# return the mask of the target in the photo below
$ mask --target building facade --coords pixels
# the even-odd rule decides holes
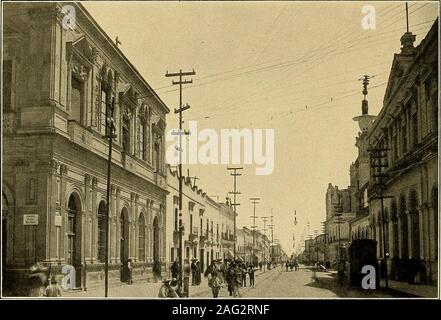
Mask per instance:
[[[353,210],[353,206],[354,204],[352,200],[350,188],[344,189],[339,189],[338,186],[333,186],[330,182],[326,194],[326,219],[325,223],[326,233],[326,245],[327,243],[326,253],[327,263],[334,263],[338,261],[340,256],[341,260],[346,257],[350,239],[350,230],[349,221],[355,217]]]
[[[166,254],[165,238],[167,182],[164,161],[164,143],[165,117],[169,110],[148,84],[80,3],[23,3],[8,3],[4,5],[3,108],[3,155],[2,222],[4,280],[13,280],[15,275],[38,261],[47,265],[53,273],[59,273],[63,265],[73,265],[76,271],[76,287],[84,289],[97,283],[102,284],[105,253],[106,197],[108,146],[106,120],[109,115],[110,106],[114,106],[115,139],[113,143],[109,225],[109,265],[111,281],[125,281],[127,277],[127,263],[130,258],[134,266],[133,276],[147,277],[154,271],[159,275],[164,265]]]
[[[228,198],[225,203],[221,203],[214,200],[194,184],[191,178],[187,176],[183,178],[182,191],[183,197],[182,208],[183,242],[183,263],[186,259],[190,264],[193,259],[199,259],[201,270],[205,271],[209,264],[214,260],[232,258],[234,249],[234,211]],[[168,260],[170,263],[178,260],[179,240],[179,182],[178,173],[169,167],[168,184],[168,189],[169,193],[167,201],[167,215],[170,222],[167,226],[167,230]]]
[[[383,258],[383,240],[389,255],[388,264],[391,277],[398,280],[406,280],[411,270],[419,276],[421,282],[436,283],[438,276],[438,150],[438,36],[438,18],[428,33],[418,46],[414,46],[415,36],[407,31],[401,38],[401,53],[395,54],[381,111],[368,133],[369,144],[375,148],[387,148],[384,173],[386,177],[382,191],[372,183],[369,190],[370,198],[370,224],[374,231],[374,238],[378,244],[378,256]],[[381,202],[377,197],[383,195],[389,196],[384,201],[384,212],[381,211]]]

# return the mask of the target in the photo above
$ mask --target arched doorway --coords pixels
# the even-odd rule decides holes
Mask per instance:
[[[153,218],[153,261],[154,271],[156,275],[160,275],[161,272],[159,254],[159,226],[158,217]]]
[[[392,234],[393,241],[393,248],[392,257],[394,258],[398,258],[399,254],[399,238],[398,219],[397,206],[396,199],[392,199],[391,210],[391,218],[392,228],[393,236]]]
[[[438,211],[438,189],[437,187],[433,187],[432,192],[431,199],[433,211],[434,227],[435,233],[433,239],[435,239],[434,244],[435,242],[434,254],[435,252],[435,259],[438,259],[438,245],[439,247],[438,240],[438,216],[439,218]]]
[[[72,265],[75,269],[75,277],[76,281],[75,286],[77,287],[81,287],[82,263],[81,259],[82,237],[81,218],[82,210],[81,201],[77,193],[73,192],[70,196],[68,201],[67,220],[67,264]]]
[[[408,248],[408,222],[406,208],[406,199],[404,195],[401,195],[400,200],[400,208],[401,230],[400,229],[401,236],[401,258],[404,259],[408,259],[409,255]]]
[[[105,262],[106,238],[106,221],[107,209],[105,201],[101,201],[98,208],[98,221],[97,225],[98,229],[97,256],[99,261],[103,263]]]
[[[412,254],[412,258],[419,259],[420,257],[420,234],[419,230],[420,226],[419,217],[419,213],[417,209],[418,205],[418,200],[416,191],[412,190],[409,197],[409,205],[411,221],[410,220],[411,226],[412,246],[411,250]]]
[[[141,212],[138,219],[138,260],[141,261],[145,261],[146,255],[146,227],[144,214]]]
[[[128,271],[127,264],[129,257],[129,219],[128,212],[127,208],[123,208],[121,212],[120,221],[120,261],[122,265],[121,270],[121,274],[120,278],[122,282],[126,282],[128,279]]]
[[[8,262],[7,259],[8,237],[7,222],[9,211],[9,204],[6,197],[4,193],[2,193],[2,227],[1,231],[2,247],[2,274],[4,274],[4,271],[6,266]]]

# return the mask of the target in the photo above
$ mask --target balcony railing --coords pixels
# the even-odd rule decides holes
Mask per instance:
[[[191,230],[189,232],[189,240],[191,241],[195,241],[193,240],[197,239],[198,235],[198,227],[194,227],[194,225]]]

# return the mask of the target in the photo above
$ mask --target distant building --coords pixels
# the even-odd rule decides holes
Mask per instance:
[[[326,253],[326,260],[331,263],[339,260],[339,253],[342,260],[346,257],[350,239],[350,230],[349,221],[356,216],[353,210],[354,204],[352,200],[350,189],[339,189],[338,186],[333,186],[330,182],[326,194],[326,242],[327,246]]]
[[[193,259],[199,260],[201,268],[204,271],[213,260],[232,258],[234,249],[234,211],[228,198],[225,203],[217,202],[210,197],[195,185],[190,177],[184,177],[183,190],[182,216],[183,234],[183,263],[186,259],[190,264]],[[179,238],[179,183],[178,174],[169,167],[168,189],[169,193],[167,201],[167,217],[170,222],[167,226],[168,260],[170,263],[178,260]]]

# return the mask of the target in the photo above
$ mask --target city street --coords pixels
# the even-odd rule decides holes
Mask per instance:
[[[404,297],[405,295],[396,293],[372,292],[366,292],[361,290],[341,288],[337,285],[337,281],[334,272],[317,272],[314,280],[314,272],[308,268],[303,266],[297,271],[287,271],[279,267],[267,271],[262,273],[257,272],[254,287],[244,287],[240,288],[241,298],[332,298],[381,298]],[[138,282],[131,285],[122,284],[109,289],[109,297],[134,298],[156,298],[161,283],[142,283]],[[207,284],[207,280],[203,279],[201,286],[190,286],[190,298],[212,298],[211,290]],[[73,291],[63,293],[63,297],[70,298],[78,298],[103,297],[103,288],[85,291]],[[218,298],[230,298],[225,284],[223,285]]]

